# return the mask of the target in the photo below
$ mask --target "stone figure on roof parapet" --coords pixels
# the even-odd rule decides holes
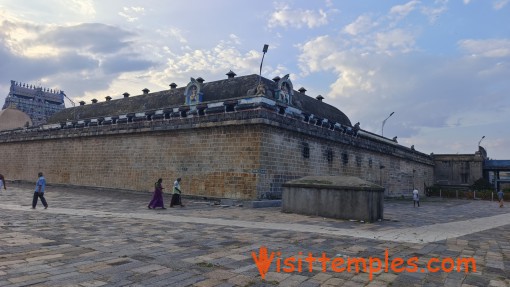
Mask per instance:
[[[275,92],[275,97],[276,101],[282,102],[290,105],[292,102],[293,91],[293,87],[292,83],[289,78],[289,73],[282,78],[278,80],[277,85],[277,89]]]
[[[258,84],[257,87],[250,89],[247,91],[246,95],[251,96],[265,96],[271,98],[273,93],[271,91],[265,84],[261,82],[261,83]]]
[[[199,103],[203,101],[203,93],[201,92],[202,84],[197,80],[193,78],[190,78],[190,81],[186,87],[185,92],[184,90],[185,100],[185,104],[190,105],[198,104]]]
[[[256,95],[265,95],[266,93],[266,88],[264,84],[262,83],[260,83],[257,87],[255,96]]]

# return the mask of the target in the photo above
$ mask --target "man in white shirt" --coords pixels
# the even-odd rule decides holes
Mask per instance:
[[[417,203],[418,207],[420,207],[419,196],[419,191],[416,189],[414,189],[413,192],[413,204],[415,208],[416,206]]]

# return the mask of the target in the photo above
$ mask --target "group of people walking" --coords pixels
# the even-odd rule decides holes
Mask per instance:
[[[45,210],[48,208],[48,204],[44,196],[46,184],[46,180],[42,172],[39,172],[33,196],[32,205],[32,209],[35,209],[40,198]],[[166,209],[164,205],[163,194],[162,178],[159,178],[157,182],[154,185],[154,192],[151,200],[147,207],[150,209],[154,209],[159,208]],[[173,185],[172,196],[170,204],[170,207],[173,207],[177,205],[184,207],[181,199],[181,195],[182,191],[180,186],[181,178],[177,178]],[[5,177],[0,173],[0,192],[2,188],[7,191]]]
[[[44,207],[44,209],[48,209],[48,204],[44,196],[45,189],[46,185],[46,180],[44,177],[42,172],[38,172],[38,179],[36,182],[36,186],[34,192],[32,203],[32,209],[35,209],[39,199],[40,199]],[[0,175],[0,192],[2,188],[7,191],[5,178],[1,173]]]
[[[157,208],[166,209],[164,205],[163,195],[162,178],[159,178],[157,182],[154,185],[154,191],[153,196],[151,200],[148,205],[148,209],[155,209]],[[173,185],[172,196],[170,204],[170,207],[173,207],[177,205],[184,207],[181,200],[181,192],[182,194],[180,183],[182,178],[177,178]]]
[[[46,185],[46,180],[44,177],[42,172],[39,172],[33,197],[32,205],[32,209],[36,208],[39,198],[46,210],[48,208],[48,204],[44,196],[45,189]],[[157,208],[166,209],[164,205],[163,194],[162,178],[159,178],[157,182],[154,185],[154,190],[152,198],[148,205],[148,209],[155,209]],[[182,203],[181,196],[182,191],[180,186],[181,178],[177,178],[173,185],[172,196],[170,204],[170,207],[173,207],[177,205],[184,207]],[[413,193],[413,203],[414,207],[420,206],[420,200],[419,191],[415,188],[412,193]],[[498,197],[499,207],[504,207],[504,194],[502,190],[498,190],[497,195]],[[0,173],[0,192],[2,189],[6,190],[6,184],[4,176]]]

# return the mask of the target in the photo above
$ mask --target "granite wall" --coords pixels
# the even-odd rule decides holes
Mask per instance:
[[[352,175],[383,186],[387,196],[408,195],[415,186],[423,192],[423,186],[433,184],[433,161],[429,156],[364,131],[359,131],[357,135],[345,133],[328,124],[288,115],[280,110],[262,106],[245,110],[236,110],[211,114],[153,119],[112,124],[71,127],[66,126],[34,129],[23,129],[0,134],[0,172],[10,179],[35,182],[38,171],[44,172],[49,184],[112,188],[142,191],[151,191],[154,182],[160,177],[164,179],[163,185],[169,190],[174,179],[182,176],[184,193],[200,196],[244,199],[281,198],[283,182],[308,175]]]

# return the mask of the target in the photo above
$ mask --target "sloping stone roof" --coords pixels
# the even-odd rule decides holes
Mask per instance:
[[[80,106],[65,109],[53,115],[48,121],[49,124],[53,124],[67,121],[72,121],[125,114],[145,112],[178,107],[184,105],[185,101],[185,86],[180,88],[172,89],[135,96]],[[259,80],[259,75],[254,74],[252,75],[244,76],[210,82],[204,82],[201,89],[203,96],[203,103],[218,102],[228,100],[255,97],[246,93],[250,90],[254,90],[257,85]],[[291,106],[292,106],[304,112],[339,123],[346,126],[352,126],[348,117],[337,108],[294,90],[294,94]],[[262,77],[261,82],[273,93],[278,88],[275,82]],[[265,97],[272,99],[269,95]]]

